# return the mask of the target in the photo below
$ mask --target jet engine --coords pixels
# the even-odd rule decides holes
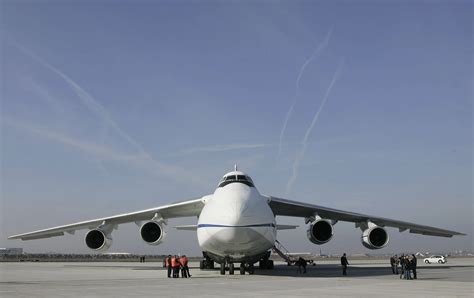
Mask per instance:
[[[85,237],[86,246],[93,250],[101,252],[106,251],[112,244],[112,238],[110,234],[100,229],[93,229],[88,232]]]
[[[314,222],[309,225],[307,232],[307,236],[310,241],[315,244],[321,245],[327,242],[332,238],[333,234],[333,229],[332,225],[329,221],[322,219],[316,219]]]
[[[145,223],[141,226],[140,231],[141,238],[148,244],[153,245],[157,245],[161,243],[164,239],[166,235],[166,231],[165,231],[163,222],[161,221],[153,221],[153,220]]]
[[[368,228],[363,231],[361,238],[362,243],[366,248],[373,249],[380,249],[384,247],[388,244],[389,240],[389,238],[388,234],[385,229],[379,226],[373,225],[373,226]]]

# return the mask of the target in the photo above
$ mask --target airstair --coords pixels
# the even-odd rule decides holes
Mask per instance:
[[[275,240],[275,243],[272,249],[273,252],[276,253],[282,258],[290,265],[294,263],[296,260],[291,256],[289,251],[277,240]]]

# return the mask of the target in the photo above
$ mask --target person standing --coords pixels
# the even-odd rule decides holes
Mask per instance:
[[[417,259],[415,255],[416,254],[412,254],[412,258],[413,257],[411,262],[412,264],[411,268],[413,272],[413,279],[417,279],[417,274],[416,270],[417,266]]]
[[[178,257],[175,255],[171,257],[171,265],[173,272],[173,278],[178,278],[179,276],[179,267],[180,269],[179,261]]]
[[[303,272],[302,273],[305,274],[306,272],[306,268],[307,264],[306,260],[301,257],[300,256],[296,263],[298,265],[298,269],[297,272],[300,273],[301,273],[301,268],[302,270],[303,268]]]
[[[171,255],[168,255],[165,259],[165,265],[167,268],[167,274],[168,278],[171,278],[172,268],[171,259]]]
[[[411,261],[408,255],[406,257],[405,255],[404,261],[405,279],[407,280],[412,280],[410,271],[411,269]]]
[[[400,279],[404,278],[405,274],[405,258],[403,254],[402,254],[400,258],[399,257],[400,265]]]
[[[187,277],[191,277],[189,269],[188,262],[189,261],[186,255],[184,255],[185,261],[186,261],[186,265],[185,269],[186,271]]]
[[[345,252],[341,258],[342,273],[345,277],[347,274],[347,266],[349,265],[348,261],[346,257],[346,253]]]
[[[395,256],[391,256],[390,259],[390,263],[392,271],[392,274],[395,274],[395,269],[396,265]]]
[[[399,260],[398,255],[395,255],[394,257],[395,265],[394,263],[395,269],[395,274],[397,274],[398,276],[399,272],[398,268],[399,264]]]
[[[190,277],[189,272],[188,262],[188,258],[184,255],[180,258],[181,270],[181,276],[182,278],[186,278]]]

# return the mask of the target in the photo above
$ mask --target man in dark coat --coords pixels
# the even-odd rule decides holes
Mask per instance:
[[[411,269],[413,273],[413,278],[416,279],[417,279],[417,274],[416,270],[417,266],[417,259],[415,255],[415,254],[412,255],[413,259],[411,261]]]
[[[393,274],[395,274],[396,270],[395,272],[396,265],[396,261],[395,257],[396,258],[395,256],[391,256],[390,259],[390,263],[392,271]]]
[[[343,275],[347,275],[347,271],[346,273],[347,267],[349,264],[346,257],[346,253],[345,252],[341,258],[342,273]]]
[[[303,269],[303,272],[305,275],[306,271],[306,267],[307,263],[306,260],[305,260],[301,257],[296,261],[296,266],[297,264],[298,268],[297,272],[300,273],[301,273],[301,269]]]

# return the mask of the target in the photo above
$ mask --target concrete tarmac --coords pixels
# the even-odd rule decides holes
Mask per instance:
[[[235,275],[221,276],[218,270],[199,270],[196,263],[191,263],[191,279],[177,279],[167,278],[166,270],[158,263],[131,263],[127,262],[99,263],[48,263],[44,262],[26,263],[0,263],[0,297],[157,297],[332,297],[474,297],[474,258],[450,258],[447,264],[423,264],[419,259],[418,280],[401,280],[398,275],[393,275],[387,261],[373,260],[360,260],[352,262],[348,269],[348,276],[343,277],[337,261],[318,261],[317,266],[307,266],[307,274],[299,274],[296,267],[277,262],[274,270],[256,270],[254,275],[241,276],[237,269]]]

